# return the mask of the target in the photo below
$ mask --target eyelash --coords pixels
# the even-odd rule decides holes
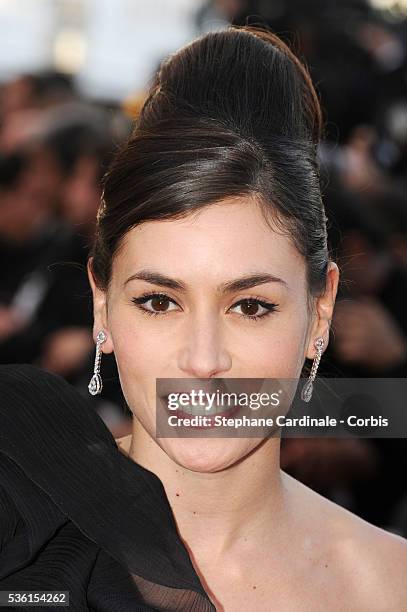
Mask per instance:
[[[242,317],[256,322],[269,315],[277,310],[278,304],[265,302],[265,301],[255,297],[250,297],[238,301],[232,306],[237,306],[247,302],[254,302],[267,309],[267,311],[261,315],[251,315],[241,314]],[[164,293],[156,292],[144,293],[140,298],[132,298],[131,301],[145,314],[155,316],[162,316],[168,313],[165,312],[161,313],[152,311],[142,307],[141,305],[156,297],[167,299],[174,303],[177,303]]]

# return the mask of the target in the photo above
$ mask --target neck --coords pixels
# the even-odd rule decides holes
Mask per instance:
[[[287,519],[287,497],[279,466],[280,439],[272,438],[263,441],[245,457],[228,468],[215,472],[198,472],[184,468],[171,459],[149,435],[134,417],[129,455],[134,461],[153,472],[161,479],[174,515],[180,535],[189,549],[193,552],[196,557],[218,559],[245,547],[246,540],[255,546],[273,541],[273,546]]]

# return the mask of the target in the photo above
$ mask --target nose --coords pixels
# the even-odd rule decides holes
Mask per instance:
[[[179,353],[178,362],[178,366],[185,378],[201,378],[220,377],[230,370],[232,365],[232,361],[231,356],[224,345],[224,340],[222,330],[218,321],[214,317],[204,316],[196,316],[185,331],[186,335],[185,340]]]

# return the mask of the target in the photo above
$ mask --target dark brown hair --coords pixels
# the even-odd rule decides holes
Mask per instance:
[[[310,295],[316,295],[325,288],[328,261],[326,219],[321,197],[317,151],[322,124],[319,102],[307,70],[285,44],[271,32],[250,26],[232,26],[224,30],[205,34],[170,56],[162,63],[129,139],[117,152],[104,180],[104,194],[98,216],[96,236],[92,252],[92,271],[98,287],[107,290],[110,281],[113,258],[129,230],[145,221],[182,218],[204,207],[229,198],[246,196],[258,202],[265,217],[287,232],[306,261]]]

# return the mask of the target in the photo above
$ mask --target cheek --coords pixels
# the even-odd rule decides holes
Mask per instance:
[[[306,340],[308,328],[308,320],[302,306],[291,312],[281,312],[279,317],[268,327],[264,327],[264,333],[254,335],[245,342],[245,350],[242,359],[242,370],[241,377],[278,378],[299,378],[304,363]]]
[[[113,349],[116,361],[122,390],[128,406],[133,413],[143,424],[148,430],[155,429],[155,400],[156,378],[163,372],[167,361],[163,352],[163,346],[158,335],[136,327],[131,317],[118,314],[109,320],[109,328],[113,341]]]
[[[118,306],[112,310],[109,319],[109,328],[113,341],[113,348],[119,368],[124,375],[131,375],[133,380],[159,376],[168,360],[166,357],[162,340],[162,332],[159,325],[147,324],[138,317],[126,306]]]

